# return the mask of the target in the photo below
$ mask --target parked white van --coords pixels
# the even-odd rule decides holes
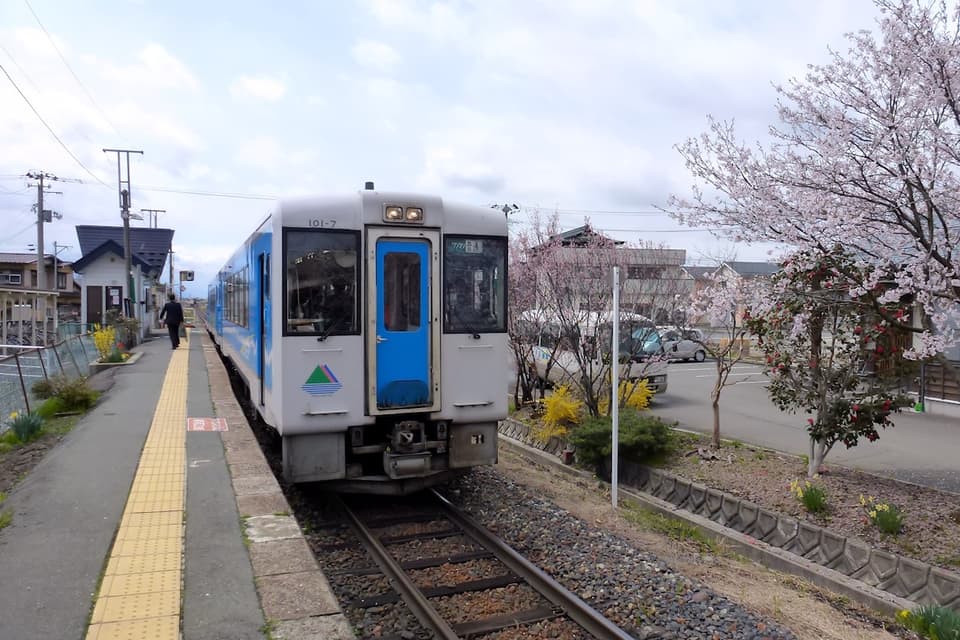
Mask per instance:
[[[580,376],[579,362],[573,350],[578,341],[588,340],[582,351],[591,357],[591,366],[596,371],[600,371],[604,361],[609,361],[612,332],[612,323],[609,313],[591,312],[582,318],[575,329],[561,330],[561,323],[555,319],[530,323],[539,330],[531,331],[531,339],[536,342],[532,351],[533,363],[539,378],[553,384],[572,382],[576,384]],[[622,379],[637,380],[646,379],[648,388],[657,393],[666,392],[668,380],[668,361],[662,355],[658,330],[649,319],[638,314],[621,314],[619,350],[621,364],[620,375]],[[532,318],[546,317],[536,312],[524,312]],[[599,348],[591,344],[596,336]]]

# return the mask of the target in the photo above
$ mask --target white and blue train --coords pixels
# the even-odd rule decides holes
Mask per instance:
[[[317,197],[283,200],[222,268],[208,290],[207,323],[215,342],[245,380],[252,405],[281,438],[284,477],[293,482],[329,482],[342,491],[402,494],[447,481],[454,473],[497,461],[497,424],[507,413],[507,226],[503,211],[448,202],[434,196],[377,192],[369,182],[364,190],[348,197]]]

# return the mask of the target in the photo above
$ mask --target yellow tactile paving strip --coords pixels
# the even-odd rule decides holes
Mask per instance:
[[[186,407],[189,351],[186,345],[172,353],[157,406],[110,556],[86,636],[86,640],[179,640],[180,632],[185,496]]]

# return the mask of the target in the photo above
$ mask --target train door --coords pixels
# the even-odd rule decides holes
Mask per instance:
[[[222,276],[218,278],[217,287],[217,301],[215,311],[215,319],[216,335],[223,337],[223,330],[225,291],[223,279]]]
[[[269,302],[269,255],[261,252],[258,259],[258,268],[259,290],[257,307],[259,316],[258,321],[258,334],[257,343],[258,347],[257,362],[257,368],[259,384],[259,406],[265,406],[265,380],[266,376],[265,365],[265,351],[267,347],[267,341],[269,334],[267,325],[269,317],[267,306]]]
[[[376,246],[370,253],[373,263],[370,273],[375,294],[370,300],[371,318],[375,318],[375,332],[372,338],[369,379],[372,383],[371,404],[378,412],[411,408],[434,408],[437,401],[435,372],[439,371],[436,351],[438,322],[433,318],[438,307],[432,284],[439,281],[437,242],[436,234],[424,231],[404,235],[384,230],[367,239]]]

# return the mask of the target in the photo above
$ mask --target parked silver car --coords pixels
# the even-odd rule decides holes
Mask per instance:
[[[677,360],[703,362],[706,356],[706,352],[703,346],[705,338],[702,332],[697,329],[682,329],[675,327],[658,327],[661,337],[663,352],[669,360]]]

